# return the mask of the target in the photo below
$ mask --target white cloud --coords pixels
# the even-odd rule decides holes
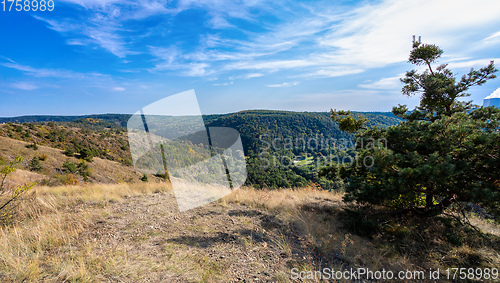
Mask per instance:
[[[335,50],[319,55],[324,59],[337,64],[356,65],[369,68],[385,66],[392,63],[403,62],[407,60],[408,52],[411,48],[411,34],[422,35],[424,41],[446,46],[453,46],[463,42],[466,31],[476,32],[485,26],[499,24],[500,20],[497,13],[500,9],[500,1],[494,0],[487,0],[478,2],[468,1],[453,2],[452,7],[449,0],[431,0],[411,1],[388,0],[375,4],[368,4],[355,10],[349,15],[328,35],[318,39],[319,44]]]
[[[247,79],[253,78],[265,76],[261,73],[251,73],[246,75],[243,77]]]
[[[185,60],[194,60],[208,64],[208,68],[218,68],[217,72],[239,70],[267,70],[271,72],[283,70],[300,70],[304,69],[304,73],[295,77],[336,77],[360,73],[372,68],[379,68],[393,63],[406,62],[411,45],[411,34],[423,35],[424,41],[437,43],[445,48],[465,40],[456,34],[463,34],[464,30],[476,31],[480,27],[500,22],[494,10],[500,5],[497,0],[486,0],[478,4],[464,2],[456,3],[451,14],[448,0],[423,0],[418,3],[405,1],[386,0],[373,4],[366,4],[350,10],[340,6],[339,10],[324,8],[324,2],[320,5],[310,4],[303,10],[293,9],[275,12],[276,17],[282,17],[283,21],[274,25],[265,23],[261,26],[268,31],[260,33],[250,33],[247,40],[236,39],[230,40],[223,38],[218,34],[204,36],[202,42],[205,46],[196,52],[182,55]],[[184,8],[193,6],[204,7],[213,13],[218,13],[222,8],[225,17],[248,18],[248,7],[258,4],[244,2],[239,3],[245,7],[236,13],[231,12],[234,5],[222,0],[208,1],[204,4],[190,0],[182,1]],[[277,60],[272,55],[287,52],[293,49],[302,50],[289,55],[287,60]],[[389,81],[383,81],[370,87],[381,88]],[[215,61],[224,61],[222,68],[211,63]],[[272,3],[268,5],[287,5],[282,3]],[[422,20],[422,15],[426,15],[426,21]]]
[[[83,46],[88,44],[86,43],[84,43],[84,41],[80,39],[71,39],[66,42],[69,45],[76,45]]]
[[[127,88],[119,87],[115,87],[111,90],[118,92],[125,91],[126,89]]]
[[[361,73],[365,71],[365,69],[359,68],[353,68],[345,66],[333,67],[327,67],[321,66],[319,70],[310,73],[306,73],[298,76],[296,77],[317,77],[321,78],[332,77],[336,77],[354,74]]]
[[[163,65],[167,66],[172,64],[176,61],[182,56],[181,51],[178,47],[174,46],[166,47],[161,47],[149,46],[150,53],[159,59],[163,61]]]
[[[485,99],[500,98],[500,88],[497,88],[493,93],[485,98]]]
[[[258,70],[267,69],[275,71],[282,69],[289,69],[298,67],[302,67],[314,65],[317,63],[305,60],[283,60],[281,61],[265,61],[251,62],[253,61],[245,62],[240,62],[228,64],[225,69],[232,70],[238,70],[253,69]]]
[[[44,77],[67,78],[71,78],[78,79],[76,78],[94,77],[105,76],[98,73],[80,73],[62,69],[35,68],[30,66],[19,64],[12,61],[12,63],[1,63],[2,66],[20,71],[32,76],[39,77]]]
[[[67,41],[67,45],[84,45],[93,44],[97,45],[118,57],[123,58],[128,55],[138,53],[127,50],[125,39],[119,35],[119,24],[116,20],[107,18],[100,15],[90,19],[88,23],[83,22],[78,22],[74,19],[69,19],[57,21],[57,20],[43,18],[38,16],[33,16],[38,20],[43,21],[49,24],[48,28],[64,34],[73,37]]]
[[[295,82],[287,83],[289,82],[284,82],[280,84],[275,84],[267,85],[267,87],[286,87],[295,86],[299,84],[301,82]]]
[[[358,86],[362,88],[373,89],[394,89],[401,88],[402,84],[400,80],[404,75],[405,74],[401,74],[401,75],[393,77],[385,78],[383,78],[377,81],[373,82],[366,82],[362,84]]]
[[[123,28],[125,22],[129,20],[139,20],[149,17],[153,15],[175,13],[173,9],[167,8],[167,0],[126,1],[108,0],[62,0],[65,2],[76,4],[86,8],[86,13],[80,18],[51,19],[38,16],[33,16],[34,18],[47,23],[49,28],[72,38],[66,42],[70,45],[84,45],[93,44],[97,45],[120,58],[124,58],[128,55],[134,55],[139,53],[130,49],[130,41],[132,38],[122,35],[123,31],[131,31]]]
[[[493,58],[489,59],[488,58],[484,59],[471,60],[461,61],[455,61],[451,62],[448,64],[448,68],[452,69],[457,68],[468,68],[466,69],[475,68],[480,68],[488,66],[490,63],[490,61],[500,62],[500,58]]]
[[[15,88],[17,89],[29,91],[34,90],[39,88],[38,86],[32,83],[28,82],[16,82],[9,85],[13,88]]]
[[[211,28],[220,29],[235,27],[227,20],[231,18],[248,19],[252,18],[248,10],[253,7],[257,6],[263,1],[253,0],[248,1],[244,0],[243,1],[225,0],[205,0],[201,1],[195,0],[180,0],[177,7],[177,11],[181,11],[193,8],[201,8],[206,10],[210,17],[207,23]]]
[[[161,62],[156,64],[154,68],[149,70],[153,72],[174,71],[182,71],[176,73],[180,75],[197,77],[209,75],[213,73],[213,71],[207,70],[210,66],[208,63],[202,62],[190,62],[186,57],[179,48],[175,46],[165,47],[159,47],[149,46],[150,53],[157,58],[156,60]]]
[[[59,21],[52,19],[45,18],[35,15],[33,15],[34,18],[38,20],[46,22],[49,26],[49,28],[55,31],[62,33],[70,32],[71,31],[80,29],[80,25],[79,24],[64,20],[65,21]]]
[[[136,54],[138,53],[127,50],[126,44],[122,36],[118,35],[116,28],[112,26],[108,26],[105,24],[97,24],[97,27],[87,27],[84,33],[85,33],[92,42],[98,45],[102,48],[105,49],[120,58],[123,58],[131,54]]]
[[[114,3],[120,1],[118,0],[62,0],[60,1],[67,2],[77,4],[86,8],[95,8],[100,7]]]
[[[488,37],[484,39],[482,40],[487,43],[492,42],[494,42],[500,40],[500,31],[499,31],[495,33],[494,33]]]
[[[226,83],[212,84],[215,86],[225,86],[232,85],[235,83],[233,82],[230,82]]]
[[[484,0],[479,2],[459,1],[450,6],[450,0],[433,0],[405,1],[395,0],[363,1],[359,4],[349,5],[322,2],[306,4],[288,1],[242,0],[207,0],[203,1],[189,0],[170,1],[162,0],[122,1],[108,0],[62,0],[85,7],[88,17],[62,19],[34,17],[47,23],[49,28],[68,36],[67,45],[96,45],[120,58],[146,51],[154,57],[152,72],[171,72],[186,76],[204,76],[239,70],[248,70],[253,73],[246,75],[236,75],[232,78],[245,79],[256,77],[250,75],[290,70],[300,74],[291,77],[308,77],[315,78],[336,77],[361,73],[368,70],[406,61],[411,47],[411,34],[422,35],[425,42],[436,43],[445,49],[471,42],[469,46],[459,49],[450,59],[467,56],[466,50],[500,38],[500,32],[493,33],[484,29],[500,24],[500,19],[497,15],[500,8],[500,0]],[[167,18],[173,17],[188,9],[203,9],[207,16],[205,24],[213,30],[200,29],[199,42],[186,50],[180,41],[170,40],[169,35],[170,23],[148,28],[142,36],[129,36],[136,26],[129,25],[131,19],[141,20],[153,15],[163,15]],[[168,46],[141,46],[144,50],[132,48],[137,38],[147,38],[151,34],[161,34]],[[377,82],[364,83],[359,86],[380,89],[390,88],[389,78]],[[250,25],[260,26],[258,32],[253,28],[246,29],[236,25],[243,19]],[[242,36],[229,36],[221,29],[236,29]],[[468,40],[471,33],[485,39],[477,44]],[[449,67],[467,63],[459,61]],[[271,15],[274,20],[266,19]]]
[[[180,66],[186,70],[182,73],[188,76],[203,76],[211,74],[213,72],[205,70],[210,66],[208,64],[204,63],[191,63],[189,64]]]

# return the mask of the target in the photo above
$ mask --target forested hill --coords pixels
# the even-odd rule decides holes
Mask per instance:
[[[268,138],[313,138],[317,135],[321,137],[338,139],[350,137],[347,133],[340,131],[337,125],[331,118],[329,112],[300,112],[257,110],[243,111],[235,113],[222,115],[206,115],[205,120],[208,127],[229,127],[237,129],[240,133],[246,150],[252,150],[256,149],[259,138],[264,135]],[[356,112],[353,114],[363,116],[369,119],[368,126],[376,126],[385,128],[399,123],[400,119],[396,117],[390,112]]]
[[[92,115],[70,116],[41,115],[22,116],[16,117],[0,117],[0,123],[9,123],[7,122],[16,123],[30,123],[47,122],[51,121],[56,122],[73,122],[78,120],[82,120],[90,118],[93,119],[97,119],[111,123],[122,127],[126,127],[128,119],[132,116],[129,114],[96,114]]]
[[[299,112],[264,110],[250,110],[233,113],[205,115],[203,117],[207,127],[229,127],[238,130],[241,135],[245,151],[250,155],[258,154],[259,148],[262,144],[262,140],[307,139],[314,138],[333,139],[349,138],[353,136],[339,130],[338,126],[331,118],[329,112]],[[97,114],[82,116],[25,116],[9,118],[0,118],[0,123],[45,123],[51,121],[60,123],[64,125],[96,131],[111,129],[115,131],[124,131],[131,114]],[[399,119],[389,112],[357,112],[353,114],[363,116],[369,119],[369,126],[387,127],[399,123]],[[294,155],[300,155],[304,150],[293,150]]]
[[[235,122],[238,121],[240,126],[257,122],[263,125],[272,125],[268,122],[274,120],[282,126],[286,126],[292,122],[298,122],[305,126],[304,121],[313,121],[329,127],[334,124],[331,120],[329,112],[297,112],[285,111],[263,110],[248,110],[239,112],[226,114],[212,114],[203,116],[207,125],[218,126],[236,126]],[[96,114],[92,115],[70,116],[38,115],[12,117],[0,117],[0,123],[6,123],[10,122],[17,123],[28,123],[47,122],[51,121],[56,122],[69,122],[82,121],[89,118],[101,120],[122,127],[126,127],[128,119],[132,116],[129,114]],[[385,127],[398,123],[399,119],[389,112],[354,112],[370,119],[371,125],[375,125]],[[294,128],[300,128],[299,124],[291,127]]]
[[[252,110],[227,114],[207,115],[203,117],[207,127],[230,127],[239,131],[246,155],[248,176],[247,183],[259,187],[299,187],[314,183],[326,188],[338,187],[335,182],[318,178],[317,170],[324,165],[325,159],[331,160],[348,155],[352,158],[355,154],[351,148],[341,148],[333,146],[336,140],[353,138],[352,136],[340,130],[327,112],[297,112],[262,110]],[[126,126],[131,114],[103,114],[101,115],[75,116],[29,116],[10,118],[0,118],[0,136],[23,141],[63,149],[68,156],[90,152],[93,156],[120,162],[126,165],[132,165],[127,139]],[[387,127],[396,124],[401,121],[390,113],[382,112],[375,113],[359,112],[354,114],[363,116],[369,119],[369,126]],[[326,140],[330,147],[316,146]]]

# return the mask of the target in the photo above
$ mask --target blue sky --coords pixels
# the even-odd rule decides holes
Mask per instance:
[[[401,84],[398,78],[413,67],[407,61],[413,34],[422,35],[422,42],[438,44],[446,52],[439,63],[449,63],[449,67],[460,76],[469,70],[487,65],[491,59],[500,64],[500,0],[466,1],[437,0],[317,1],[211,0],[202,1],[184,0],[172,1],[56,0],[54,11],[34,12],[0,11],[0,112],[0,116],[47,114],[133,113],[144,106],[170,95],[191,89],[195,90],[203,113],[224,113],[250,109],[274,109],[304,111],[327,111],[331,108],[367,111],[389,111],[397,103],[416,106],[419,97],[408,98],[401,95]],[[475,103],[482,104],[482,99],[500,87],[500,78],[470,91]]]

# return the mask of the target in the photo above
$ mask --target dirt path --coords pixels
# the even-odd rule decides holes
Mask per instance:
[[[284,224],[280,219],[266,211],[231,203],[218,202],[184,212],[178,212],[174,197],[168,192],[150,195],[125,198],[124,202],[114,203],[109,206],[109,214],[96,221],[81,237],[81,241],[93,243],[95,248],[92,252],[113,258],[107,267],[105,280],[113,282],[287,282],[290,277],[290,268],[307,262],[312,263],[314,257],[306,243],[293,232],[294,228]]]

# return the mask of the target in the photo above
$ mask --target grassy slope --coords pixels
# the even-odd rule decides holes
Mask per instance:
[[[452,267],[498,267],[500,263],[498,250],[500,229],[491,223],[473,217],[489,235],[481,235],[464,227],[454,230],[463,240],[449,238],[451,218],[445,217],[443,221],[435,219],[414,227],[411,219],[407,220],[408,227],[387,222],[370,238],[359,236],[353,233],[346,207],[341,201],[342,195],[310,188],[295,190],[258,190],[243,188],[215,203],[182,213],[177,212],[172,192],[164,183],[131,184],[48,187],[37,187],[34,192],[34,201],[23,204],[22,220],[14,226],[0,229],[0,280],[4,282],[16,281],[57,282],[65,281],[176,282],[206,282],[270,280],[277,282],[289,282],[290,268],[302,270],[318,270],[323,267],[340,268],[368,267],[373,270],[423,270]]]
[[[31,172],[27,173],[23,173],[28,179],[17,178],[18,183],[30,181],[40,181],[44,179],[49,179],[49,176],[54,176],[58,174],[62,174],[63,163],[68,160],[74,163],[79,163],[78,158],[65,156],[61,150],[39,145],[39,150],[34,150],[25,146],[29,143],[4,137],[0,137],[0,153],[5,156],[10,157],[18,155],[22,156],[25,160],[22,165],[24,170],[28,170],[29,161],[35,156],[47,155],[47,159],[41,162],[43,169],[40,173]],[[138,181],[142,175],[136,172],[133,167],[127,166],[114,161],[95,158],[93,162],[88,164],[91,172],[89,182],[104,183],[115,183],[125,181]],[[83,182],[83,180],[80,176],[78,181]],[[16,173],[19,175],[23,171]]]

